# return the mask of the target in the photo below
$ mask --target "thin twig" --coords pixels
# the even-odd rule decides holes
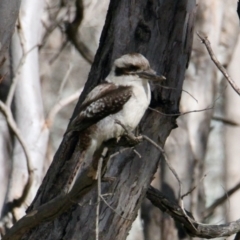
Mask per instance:
[[[197,185],[194,185],[192,188],[181,196],[182,199],[193,192],[197,187]],[[207,175],[205,173],[204,176],[203,175],[199,182],[200,184],[202,182]]]
[[[188,216],[185,211],[184,206],[182,195],[182,183],[175,170],[171,165],[167,158],[166,154],[164,152],[163,148],[160,146],[155,142],[151,139],[145,135],[142,135],[141,137],[146,140],[154,146],[163,154],[164,158],[165,161],[168,167],[173,174],[177,180],[179,185],[179,192],[178,196],[180,204],[182,211],[186,218],[187,219],[189,218]],[[132,133],[128,131],[128,129],[120,121],[116,120],[115,119],[116,124],[118,124],[123,127],[123,128],[127,134],[128,134],[130,139],[134,139],[134,137]],[[192,223],[189,219],[189,223],[192,224]],[[195,228],[195,226],[192,227]]]
[[[49,18],[52,24],[49,26],[47,26],[47,25],[43,20],[41,21],[43,26],[45,27],[46,31],[43,36],[41,43],[40,50],[41,50],[46,43],[48,38],[51,34],[60,24],[64,22],[64,18],[66,14],[66,12],[62,13],[63,8],[60,4],[60,8],[58,4],[57,8],[58,8],[56,12],[53,15],[53,17],[50,13],[50,10],[48,13]],[[58,16],[61,11],[63,18],[62,16],[59,20],[58,17]],[[47,10],[52,8],[48,7]],[[46,3],[47,5],[49,4],[47,3]]]
[[[229,75],[226,70],[218,60],[215,55],[211,47],[210,41],[208,40],[207,36],[203,37],[197,32],[197,34],[200,39],[205,46],[212,60],[216,66],[222,73],[226,79],[232,87],[237,94],[240,95],[240,89]]]
[[[143,139],[147,140],[149,142],[154,146],[162,153],[164,153],[164,151],[162,147],[160,146],[155,142],[151,139],[145,135],[142,135]]]
[[[49,63],[50,65],[54,63],[58,58],[65,48],[67,46],[68,42],[66,39],[62,44],[60,48],[56,54],[54,55],[53,56],[49,61]]]
[[[171,87],[165,86],[160,84],[156,84],[156,85],[161,87],[161,88],[173,90],[179,90],[179,89]],[[198,103],[198,101],[192,94],[187,91],[182,89],[181,91],[186,93],[191,97]]]
[[[182,191],[182,184],[179,177],[178,176],[175,170],[171,165],[169,161],[168,161],[166,156],[162,147],[160,146],[155,142],[151,139],[145,135],[141,135],[141,137],[149,142],[154,146],[164,155],[164,159],[168,166],[171,171],[176,178],[179,184],[179,199],[181,199]],[[119,120],[115,120],[116,124],[118,124],[123,127],[128,137],[133,140],[136,138],[132,133],[128,131],[128,130],[124,124],[122,124]]]
[[[66,30],[66,34],[69,40],[75,47],[86,61],[90,64],[94,63],[93,62],[94,57],[92,53],[86,44],[82,41],[81,40],[78,34],[78,29],[82,22],[83,18],[84,11],[83,2],[82,0],[76,0],[75,3],[76,8],[76,12],[75,17],[73,21],[68,23]]]
[[[173,168],[168,160],[162,147],[161,147],[155,142],[151,139],[145,135],[142,135],[143,139],[147,140],[150,143],[154,146],[162,153],[164,157],[164,161],[165,161],[168,167],[173,174],[177,180],[179,185],[179,195],[178,193],[179,199],[181,199],[182,191],[182,184],[179,177],[178,176],[174,168]]]
[[[194,225],[193,224],[191,220],[187,214],[184,208],[184,204],[182,196],[182,183],[177,173],[174,168],[173,168],[168,160],[166,155],[161,147],[155,142],[151,139],[145,135],[142,135],[143,139],[147,140],[149,142],[154,146],[162,153],[164,157],[164,161],[165,161],[168,167],[173,174],[177,180],[179,185],[179,191],[178,196],[179,202],[182,212],[183,213],[185,217],[195,230],[196,230]]]
[[[99,219],[100,205],[101,201],[100,203],[101,197],[100,198],[101,192],[101,172],[103,160],[102,156],[99,160],[98,164],[97,177],[98,183],[97,181],[98,191],[97,203],[96,212],[96,231],[95,229],[96,235],[96,240],[99,240]]]
[[[71,95],[63,99],[61,99],[61,94],[65,85],[72,70],[72,65],[70,64],[67,71],[66,72],[65,76],[63,78],[59,88],[55,105],[53,106],[48,115],[45,122],[46,122],[46,125],[50,128],[52,125],[54,121],[54,119],[57,113],[65,106],[69,104],[79,98],[79,96],[81,93],[83,89],[84,88],[81,88]]]
[[[195,110],[194,110],[181,113],[172,114],[168,114],[161,112],[158,110],[154,109],[150,107],[147,108],[149,109],[160,114],[164,116],[170,116],[168,117],[175,116],[182,116],[187,114],[192,113],[202,112],[207,110],[211,110],[215,107],[214,106],[206,108],[205,109]]]
[[[50,111],[47,117],[46,122],[47,126],[50,128],[52,125],[54,121],[54,119],[57,113],[64,107],[74,101],[78,99],[83,89],[82,87],[81,89],[80,89],[71,95],[61,100],[54,105]]]
[[[24,53],[20,60],[18,65],[15,71],[14,78],[13,76],[11,87],[10,87],[6,102],[6,106],[9,107],[11,107],[11,105],[15,91],[18,81],[18,75],[20,74],[21,68],[24,65],[27,55],[31,52],[40,45],[36,45],[34,46],[30,49]]]
[[[133,149],[133,152],[140,158],[142,158],[141,154],[135,149]]]
[[[221,123],[233,126],[239,126],[240,124],[240,123],[238,123],[232,120],[219,116],[213,116],[212,118],[213,120],[223,122]]]
[[[116,215],[125,220],[133,221],[132,220],[132,219],[121,216],[111,205],[107,202],[103,196],[104,195],[100,195],[100,197],[103,201]]]
[[[122,216],[111,206],[108,203],[104,198],[104,197],[101,193],[101,184],[102,176],[101,172],[102,168],[103,160],[106,156],[108,150],[109,149],[105,148],[103,150],[102,156],[99,161],[98,164],[97,176],[96,177],[98,181],[98,197],[97,201],[96,218],[96,239],[98,239],[99,235],[99,217],[100,203],[100,199],[117,215],[122,218],[126,220],[131,220],[132,219],[126,218]],[[105,193],[104,195],[106,195]],[[97,236],[98,234],[98,238]]]
[[[178,195],[179,201],[181,208],[182,212],[188,220],[190,224],[191,224],[194,229],[195,227],[192,223],[187,214],[184,208],[184,204],[182,196],[182,183],[175,170],[171,165],[167,158],[166,154],[164,152],[163,148],[160,146],[155,142],[151,139],[145,135],[142,135],[141,137],[149,142],[154,146],[163,154],[164,158],[165,161],[168,167],[173,174],[177,180],[179,185],[179,193]],[[128,131],[128,130],[125,125],[120,122],[119,120],[115,120],[116,124],[118,124],[123,127],[123,128],[128,135],[130,135],[129,137],[130,139],[134,139],[134,137],[132,133]]]
[[[132,221],[131,220],[133,219],[126,218],[120,215],[114,208],[109,205],[107,201],[106,201],[101,193],[101,180],[102,176],[101,169],[102,171],[103,160],[106,156],[108,149],[109,148],[104,148],[102,154],[102,155],[98,162],[97,177],[96,175],[97,181],[98,195],[97,199],[96,216],[96,240],[99,240],[99,222],[100,208],[100,204],[101,200],[117,215],[122,218],[126,220]]]
[[[234,187],[230,189],[226,192],[225,191],[224,195],[219,198],[212,203],[204,212],[204,219],[205,219],[213,214],[214,210],[220,205],[225,202],[228,198],[238,190],[240,189],[240,182],[238,183],[234,186]]]
[[[57,100],[58,102],[60,98],[64,87],[68,79],[73,67],[72,66],[71,62],[69,65],[68,63],[68,68],[64,77],[61,82],[58,92],[57,96]]]
[[[125,131],[125,136],[131,141],[135,144],[137,144],[141,142],[142,140],[142,136],[136,136],[131,132],[127,129],[127,128],[121,121],[117,120],[115,120],[115,123],[121,126]]]
[[[32,168],[31,162],[30,153],[29,153],[27,145],[22,137],[20,132],[12,115],[12,113],[10,109],[0,100],[0,108],[6,117],[7,122],[9,126],[16,136],[21,145],[26,156],[27,162],[27,167],[29,175],[31,175],[33,171],[33,166]]]
[[[110,157],[110,159],[132,148],[130,148],[128,147],[121,149],[112,154]],[[133,148],[132,149],[133,149]]]
[[[158,190],[150,186],[146,194],[148,199],[157,207],[162,211],[166,212],[182,225],[186,231],[190,236],[204,238],[213,238],[230,236],[235,233],[239,232],[240,226],[240,218],[236,221],[224,224],[214,225],[200,223],[194,220],[191,213],[187,212],[188,217],[187,219],[180,206],[171,200],[166,196],[165,196]]]
[[[97,179],[98,195],[97,199],[96,216],[96,240],[99,240],[99,215],[100,209],[101,193],[101,180],[102,176],[101,172],[103,163],[103,159],[105,158],[108,151],[108,148],[105,147],[102,152],[102,155],[98,162],[98,166],[96,178]]]
[[[23,149],[24,153],[26,157],[26,162],[28,174],[28,180],[23,190],[22,196],[19,198],[14,200],[13,203],[13,208],[16,204],[18,206],[22,203],[24,202],[31,187],[33,182],[34,176],[34,170],[32,164],[31,157],[29,152],[28,147],[23,138],[20,132],[12,115],[10,108],[1,101],[0,102],[0,108],[6,118],[6,120],[9,126],[15,135]]]
[[[31,53],[36,47],[40,47],[39,46],[38,44],[32,47],[28,50],[25,49],[26,44],[25,43],[25,37],[22,30],[22,24],[20,18],[18,18],[18,29],[17,27],[19,39],[22,51],[22,56],[17,66],[14,70],[14,78],[13,76],[11,87],[10,87],[6,101],[6,105],[9,109],[11,106],[11,105],[16,88],[18,81],[18,76],[20,73],[21,69],[24,64],[29,53]]]

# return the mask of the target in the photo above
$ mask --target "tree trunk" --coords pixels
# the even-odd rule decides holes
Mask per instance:
[[[237,125],[233,125],[225,124],[224,140],[225,152],[226,182],[226,189],[230,189],[238,183],[240,182],[240,177],[239,173],[240,167],[240,160],[239,162],[240,150],[239,142],[240,134],[240,108],[239,110],[240,98],[229,85],[226,89],[225,94],[226,99],[224,108],[225,114],[225,118],[230,120],[236,123]],[[239,191],[233,195],[228,201],[226,205],[226,212],[228,221],[234,221],[239,218],[240,214],[239,207],[238,208],[240,193]],[[240,38],[239,38],[237,46],[232,57],[232,61],[229,66],[229,72],[230,76],[234,79],[238,86],[240,86],[240,77],[239,66],[238,64],[240,60]]]
[[[25,195],[20,204],[13,209],[9,209],[9,204],[5,206],[4,212],[10,211],[17,220],[25,214],[26,204],[32,201],[41,182],[43,167],[48,140],[48,130],[45,126],[45,122],[42,101],[39,71],[38,48],[41,31],[41,26],[40,21],[44,3],[37,1],[27,1],[23,0],[20,8],[18,25],[12,39],[11,50],[13,77],[13,82],[11,88],[14,98],[14,115],[16,123],[20,133],[26,144],[26,147],[29,153],[29,159],[28,159],[22,146],[16,136],[14,136],[14,144],[12,154],[12,170],[9,183],[9,187],[6,198],[6,202],[11,203]],[[24,193],[24,189],[29,179],[28,161],[32,169],[33,179],[28,190]]]
[[[194,0],[162,1],[162,2],[146,0],[137,1],[121,0],[111,0],[106,21],[101,38],[99,47],[84,91],[79,100],[72,117],[75,117],[83,100],[88,92],[102,80],[106,77],[114,60],[125,53],[134,52],[139,52],[146,56],[154,70],[168,77],[165,85],[172,88],[168,89],[156,85],[152,86],[152,98],[151,107],[167,114],[175,114],[179,112],[178,108],[185,71],[190,57],[192,41],[194,18],[196,4]],[[97,191],[95,179],[90,181],[88,174],[78,187],[82,190],[77,203],[71,202],[56,213],[54,221],[41,223],[26,234],[23,239],[68,239],[95,240],[96,231],[99,231],[100,239],[125,239],[133,222],[160,160],[164,161],[161,152],[148,142],[144,142],[135,148],[142,155],[142,159],[131,150],[120,154],[110,160],[106,176],[115,177],[115,181],[111,183],[102,183],[102,194],[110,193],[106,200],[111,207],[115,209],[115,212],[101,201],[99,229],[95,226],[96,219]],[[28,210],[29,216],[36,213],[36,208],[57,198],[67,184],[67,180],[80,154],[77,145],[77,135],[70,138],[64,138],[44,179],[35,199]],[[176,127],[176,116],[167,116],[148,110],[140,125],[140,132],[148,136],[162,147],[171,130]]]
[[[1,83],[0,90],[0,100],[5,101],[6,95],[8,91],[9,85],[9,79],[5,75],[9,70],[4,69],[4,63],[8,55],[9,51],[8,51],[17,18],[21,1],[17,0],[0,0],[0,80],[1,78],[0,85]],[[7,190],[9,170],[10,170],[10,160],[9,162],[10,157],[11,141],[5,116],[0,111],[0,127],[1,131],[0,138],[0,163],[1,167],[0,172],[1,191],[2,193],[0,197],[0,210],[1,210],[3,203],[5,199],[5,194]]]

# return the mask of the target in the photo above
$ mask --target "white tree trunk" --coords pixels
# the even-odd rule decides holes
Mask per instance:
[[[15,31],[12,41],[12,61],[14,74],[16,75],[17,84],[14,97],[14,113],[17,125],[27,145],[28,151],[29,151],[34,173],[34,179],[31,190],[29,192],[25,203],[19,209],[15,211],[15,216],[18,220],[24,213],[25,207],[31,202],[41,182],[43,165],[45,158],[48,136],[48,130],[45,124],[40,82],[39,71],[38,47],[41,31],[41,17],[44,1],[32,0],[31,1],[23,0],[22,3],[19,14],[19,21],[18,30]],[[22,147],[16,138],[15,138],[14,142],[12,170],[9,189],[6,201],[8,202],[21,197],[25,185],[28,179],[28,175],[26,157]],[[18,66],[23,59],[25,57],[22,66]]]
[[[238,126],[225,125],[225,154],[226,176],[226,187],[227,189],[231,188],[235,185],[240,182],[240,129],[240,98],[232,88],[229,84],[225,92],[225,118],[230,120],[238,124]],[[232,60],[229,66],[228,70],[230,75],[234,80],[240,87],[240,70],[239,66],[240,60],[240,39],[239,37],[237,46],[232,57]],[[226,209],[227,216],[229,221],[239,219],[240,215],[239,203],[240,195],[240,190],[228,199]]]

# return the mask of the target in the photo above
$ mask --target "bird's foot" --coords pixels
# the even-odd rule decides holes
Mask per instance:
[[[143,137],[140,135],[141,136],[136,136],[132,133],[128,134],[130,133],[128,133],[124,135],[127,141],[130,146],[135,146],[142,142],[143,141]]]
[[[115,120],[115,123],[120,125],[125,131],[125,134],[123,135],[124,139],[125,140],[127,141],[127,145],[132,146],[134,146],[138,144],[143,141],[143,137],[140,135],[141,136],[136,136],[131,132],[127,129],[127,127],[118,120]]]

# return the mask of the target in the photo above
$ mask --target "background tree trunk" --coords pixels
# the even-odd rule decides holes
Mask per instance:
[[[230,120],[236,124],[235,126],[230,124],[225,124],[224,138],[225,156],[225,164],[226,170],[225,174],[226,182],[226,189],[230,189],[240,182],[240,174],[239,176],[240,164],[239,160],[240,152],[239,142],[240,136],[240,110],[239,112],[240,99],[238,95],[234,93],[233,89],[228,86],[225,91],[225,98],[226,100],[224,106],[224,115],[226,119]],[[227,216],[228,221],[233,221],[239,218],[240,213],[239,206],[240,193],[239,191],[230,198],[226,204],[225,212]],[[237,64],[240,60],[240,38],[238,38],[238,43],[234,50],[232,57],[232,61],[229,65],[228,69],[230,74],[239,86],[240,82],[239,66]]]
[[[25,152],[18,139],[15,136],[12,154],[12,168],[6,200],[7,204],[15,200],[23,196],[24,189],[29,179],[29,170],[27,166],[29,162],[33,176],[31,186],[26,193],[24,198],[19,206],[12,211],[13,219],[18,219],[25,214],[26,207],[33,199],[42,180],[43,164],[45,160],[46,149],[48,140],[48,130],[45,125],[40,83],[39,74],[38,47],[40,41],[41,31],[41,26],[40,21],[42,14],[43,6],[43,2],[35,1],[30,2],[23,0],[21,6],[19,14],[18,25],[12,39],[11,50],[12,65],[14,77],[10,92],[13,91],[14,101],[13,105],[16,122],[19,130],[25,142],[30,157],[28,161]],[[4,212],[8,212],[9,204],[4,207]],[[9,103],[11,107],[11,98]]]
[[[0,3],[0,77],[1,81],[0,96],[0,100],[5,101],[6,95],[10,84],[10,80],[4,81],[3,82],[3,78],[6,78],[6,74],[9,70],[9,67],[5,60],[8,58],[8,50],[10,45],[11,39],[14,29],[16,20],[18,16],[19,9],[21,1],[17,0],[1,0]],[[2,193],[0,197],[0,210],[1,210],[5,199],[5,195],[7,190],[8,184],[8,177],[10,169],[10,163],[11,141],[7,123],[4,115],[0,111],[0,127],[1,131],[0,138],[0,167],[1,165],[0,174],[0,181],[2,184],[1,189]]]

